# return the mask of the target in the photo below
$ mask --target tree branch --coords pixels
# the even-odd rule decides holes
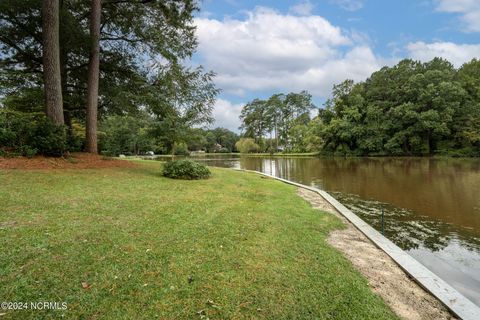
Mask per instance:
[[[27,53],[26,51],[13,42],[8,38],[2,35],[0,35],[0,42],[2,42],[8,46],[12,47],[14,49],[23,56],[26,57],[27,57],[39,63],[42,63],[42,59],[37,57],[36,57],[32,54]]]

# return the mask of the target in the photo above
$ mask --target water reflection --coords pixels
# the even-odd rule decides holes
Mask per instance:
[[[355,195],[338,192],[332,192],[333,196],[348,207],[377,230],[381,230],[381,222],[380,213],[383,208],[384,212],[384,225],[385,235],[404,250],[411,250],[423,247],[433,252],[441,250],[448,246],[453,240],[458,241],[468,250],[480,250],[480,238],[477,232],[469,228],[463,228],[456,225],[439,220],[433,219],[429,216],[417,214],[410,210],[393,206],[387,203],[376,201],[363,199]]]
[[[480,306],[480,159],[382,158],[365,158],[357,159],[297,157],[285,158],[251,157],[235,157],[230,155],[225,157],[205,157],[202,161],[207,161],[208,165],[256,170],[294,181],[326,190],[377,230],[381,228],[380,212],[383,207],[385,214],[385,235]]]

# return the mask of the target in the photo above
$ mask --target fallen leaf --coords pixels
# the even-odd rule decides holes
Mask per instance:
[[[220,306],[216,305],[213,300],[210,300],[210,299],[206,301],[206,304],[215,309],[220,309]]]
[[[90,286],[91,285],[86,282],[82,282],[82,288],[84,289],[88,289]]]

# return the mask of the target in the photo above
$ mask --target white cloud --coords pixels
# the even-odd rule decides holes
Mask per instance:
[[[227,87],[231,87],[241,85],[243,89],[247,91],[266,90],[274,90],[286,92],[294,91],[307,90],[316,96],[327,97],[330,95],[333,84],[339,83],[347,79],[352,79],[356,81],[360,81],[364,80],[372,73],[380,68],[384,65],[377,58],[369,47],[355,47],[344,55],[337,58],[325,61],[322,65],[315,65],[297,72],[285,70],[279,70],[275,72],[262,74],[262,73],[222,74],[217,76],[216,81]],[[391,64],[385,60],[386,64]]]
[[[423,61],[428,61],[436,57],[442,57],[453,63],[456,67],[460,67],[464,63],[469,61],[474,58],[480,58],[480,44],[476,45],[468,44],[457,44],[449,42],[437,42],[433,43],[415,42],[407,45],[407,49],[409,53],[409,56],[415,59]]]
[[[440,12],[456,13],[461,15],[461,20],[464,24],[465,28],[464,31],[469,32],[480,32],[480,0],[435,0],[436,4],[436,10]]]
[[[215,80],[218,86],[228,93],[240,93],[266,90],[287,92],[306,89],[315,95],[325,97],[329,95],[333,84],[348,78],[363,80],[382,65],[382,61],[378,59],[367,45],[351,32],[347,33],[320,16],[303,16],[283,15],[271,9],[258,7],[254,11],[248,12],[245,20],[229,19],[219,20],[204,18],[196,19],[199,49],[204,65],[218,74]]]
[[[360,9],[364,6],[364,1],[362,0],[330,0],[330,2],[335,4],[339,6],[343,9],[349,11],[356,11]]]
[[[311,14],[313,9],[314,9],[314,5],[308,0],[307,0],[291,7],[289,11],[295,14],[300,15],[306,16]]]
[[[233,104],[227,100],[221,99],[217,99],[216,103],[214,107],[213,115],[215,119],[214,127],[223,127],[235,132],[238,132],[238,128],[240,125],[239,115],[244,104]]]

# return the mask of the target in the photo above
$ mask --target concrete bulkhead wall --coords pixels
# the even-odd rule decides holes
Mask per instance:
[[[373,228],[325,191],[260,172],[256,171],[235,169],[236,170],[255,173],[315,192],[321,196],[379,248],[394,260],[396,264],[415,280],[419,285],[429,292],[440,301],[455,315],[464,320],[476,320],[480,319],[480,308],[435,274]]]

